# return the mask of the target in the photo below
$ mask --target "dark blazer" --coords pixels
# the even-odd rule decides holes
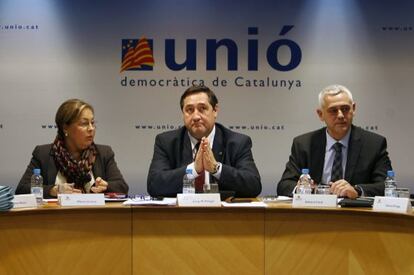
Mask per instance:
[[[49,194],[50,190],[55,184],[56,177],[58,172],[55,163],[51,150],[53,144],[42,145],[36,146],[32,154],[32,158],[16,189],[16,194],[21,194],[30,193],[31,185],[30,181],[34,168],[40,168],[43,179],[44,191],[44,198],[50,198]],[[92,169],[95,178],[100,177],[108,182],[108,188],[106,192],[111,192],[128,193],[128,186],[124,180],[118,168],[114,158],[114,153],[109,145],[96,145],[97,151],[96,159]]]
[[[366,196],[384,195],[384,181],[386,177],[387,171],[392,169],[390,160],[388,156],[386,139],[379,135],[362,129],[352,125],[347,158],[347,162],[345,170],[345,179],[352,185],[359,185],[363,189]],[[326,145],[326,127],[297,137],[293,141],[290,157],[285,170],[277,187],[277,194],[280,195],[290,196],[299,178],[302,168],[309,168],[312,179],[317,183],[321,182],[323,170]]]
[[[217,161],[222,163],[222,170],[220,179],[218,183],[220,190],[235,191],[235,195],[239,197],[256,197],[261,191],[261,187],[260,176],[253,159],[251,150],[252,144],[250,137],[232,131],[217,123],[216,124],[216,130],[212,150]],[[187,129],[183,126],[181,129],[165,132],[157,135],[155,141],[153,158],[149,170],[147,181],[147,185],[148,193],[153,196],[174,196],[182,192],[183,180],[187,165],[193,162],[192,155],[191,142],[189,138]]]

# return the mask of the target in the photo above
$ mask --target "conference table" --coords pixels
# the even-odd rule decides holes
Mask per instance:
[[[379,212],[361,208],[294,208],[288,203],[269,203],[266,208],[242,207],[216,207],[210,208],[166,206],[125,206],[120,203],[109,203],[101,207],[63,207],[48,204],[41,208],[33,209],[15,209],[8,212],[0,212],[0,274],[215,274],[414,274],[414,215]]]

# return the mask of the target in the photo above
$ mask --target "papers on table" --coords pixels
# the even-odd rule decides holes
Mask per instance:
[[[13,207],[13,203],[12,201],[14,197],[13,195],[13,191],[10,187],[6,186],[0,186],[0,211],[5,211],[9,210]]]
[[[249,208],[255,207],[264,208],[267,206],[266,203],[262,202],[262,201],[244,202],[231,202],[231,203],[223,201],[222,204],[223,207],[251,207]]]
[[[262,198],[263,202],[270,203],[287,202],[292,202],[292,197],[284,196],[265,196]]]
[[[155,199],[149,198],[151,199],[144,198],[146,199],[140,198],[135,198],[133,199],[129,199],[122,204],[125,205],[138,205],[136,206],[143,205],[150,205],[169,206],[175,206],[177,202],[177,199],[175,198],[164,198],[161,200]]]

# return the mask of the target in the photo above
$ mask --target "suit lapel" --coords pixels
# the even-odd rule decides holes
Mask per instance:
[[[351,181],[359,156],[361,149],[362,144],[361,139],[361,132],[357,127],[353,126],[352,126],[350,139],[349,144],[347,159],[347,162],[345,172],[345,179],[349,182]]]
[[[46,184],[50,185],[54,185],[56,180],[57,173],[58,173],[55,163],[54,158],[52,152],[52,150],[50,150],[49,155],[47,173],[47,178],[48,182]]]
[[[177,154],[182,156],[182,158],[181,165],[179,166],[186,165],[192,162],[193,162],[192,150],[191,143],[190,139],[188,135],[188,133],[185,129],[185,131],[183,131],[183,137],[182,139],[183,141],[181,154]]]
[[[316,183],[321,183],[323,170],[324,168],[324,161],[326,145],[326,128],[324,128],[319,131],[312,137],[311,146],[311,154],[310,159],[311,157],[310,168],[310,172],[312,176]]]
[[[217,123],[215,129],[215,133],[212,150],[215,158],[217,162],[223,162],[224,160],[224,136],[222,131],[220,127],[217,126]]]
[[[95,180],[97,177],[106,178],[106,176],[104,173],[103,164],[102,162],[103,158],[101,158],[100,153],[97,148],[97,153],[95,161],[92,168],[93,173]]]

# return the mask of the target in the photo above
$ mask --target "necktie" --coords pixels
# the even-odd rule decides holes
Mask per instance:
[[[338,180],[343,178],[342,159],[342,144],[338,142],[336,142],[333,146],[333,147],[335,151],[334,161],[332,166],[331,175],[331,181],[334,182]]]
[[[195,180],[195,189],[196,193],[203,193],[203,187],[205,180],[205,173],[203,169],[200,174]],[[194,148],[194,160],[195,158],[197,153],[199,149],[200,143],[199,141]]]

